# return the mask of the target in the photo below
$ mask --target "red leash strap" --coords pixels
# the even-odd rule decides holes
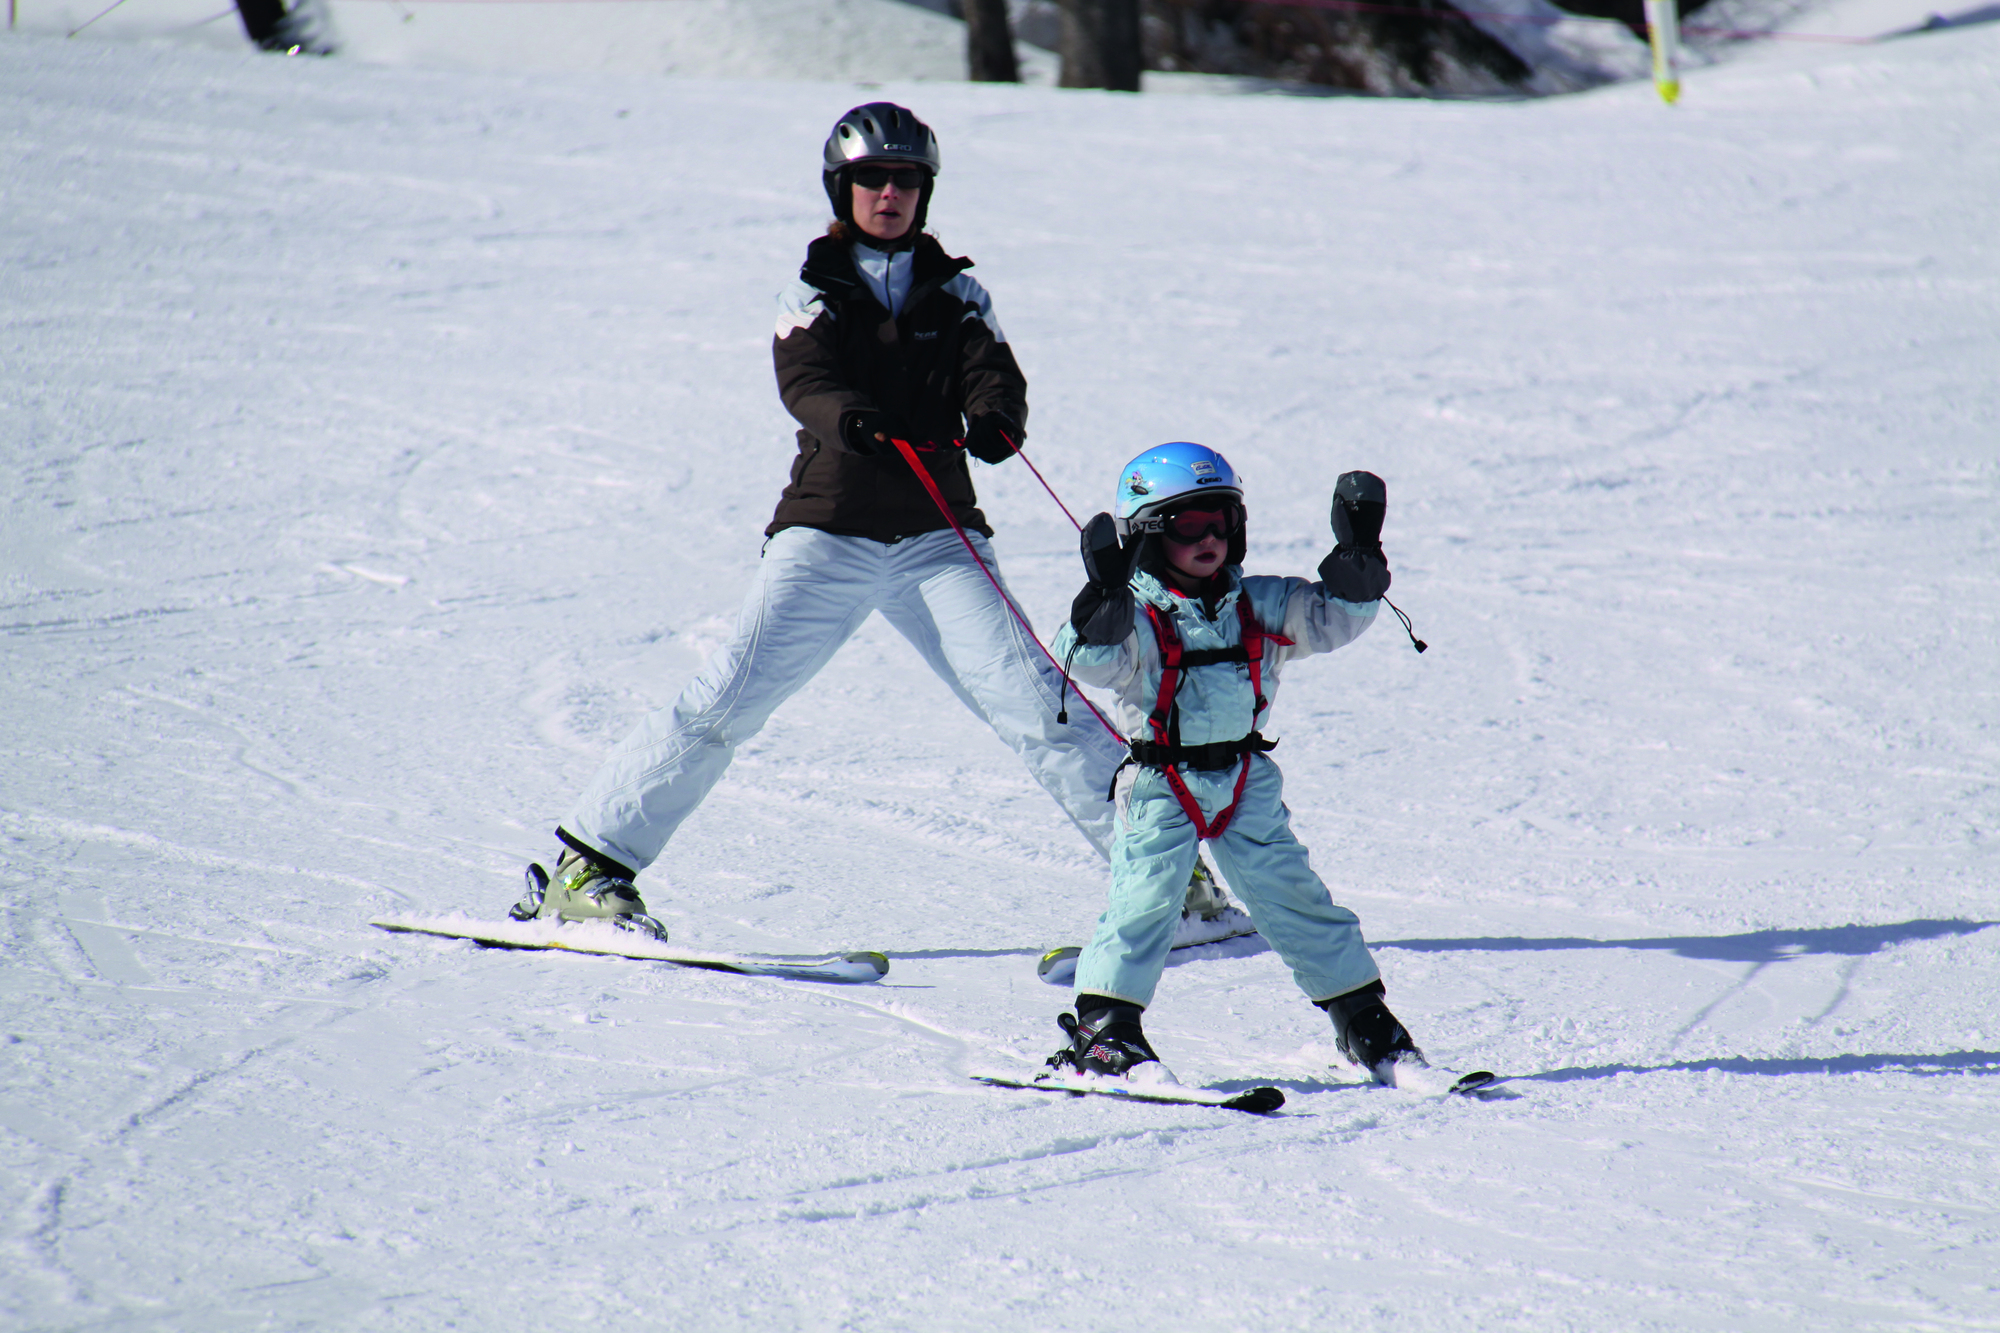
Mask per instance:
[[[908,440],[895,439],[891,441],[912,468],[932,500],[1021,627],[1051,665],[1071,686],[1075,683],[1036,635],[1030,623],[970,541],[963,527],[958,521],[933,478],[917,455],[917,451]],[[1078,695],[1105,729],[1123,743],[1125,737],[1079,689]]]
[[[1081,532],[1082,526],[1071,512],[1021,448],[1016,444],[1015,449],[1016,455],[1030,470],[1077,529]]]
[[[1021,445],[1003,430],[1001,435],[1013,452],[1029,469],[1069,520],[1080,533],[1082,526],[1025,453]],[[955,442],[962,448],[965,442],[960,440]]]

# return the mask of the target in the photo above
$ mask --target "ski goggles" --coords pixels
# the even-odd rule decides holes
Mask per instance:
[[[900,191],[913,192],[923,187],[928,178],[928,172],[920,167],[901,167],[893,168],[881,165],[862,165],[852,169],[851,178],[854,184],[871,191],[880,191],[892,182]]]
[[[1238,530],[1240,510],[1231,504],[1220,509],[1186,509],[1164,517],[1160,531],[1170,541],[1183,545],[1195,545],[1211,537],[1227,539]]]

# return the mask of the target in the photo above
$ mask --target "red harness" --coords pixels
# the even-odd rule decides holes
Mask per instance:
[[[1239,590],[1237,608],[1242,641],[1237,648],[1187,651],[1169,618],[1148,602],[1144,607],[1153,629],[1161,663],[1160,689],[1155,708],[1148,717],[1153,743],[1170,755],[1180,749],[1175,704],[1184,669],[1226,661],[1247,663],[1254,699],[1250,733],[1241,741],[1225,744],[1241,746],[1240,768],[1230,803],[1209,823],[1173,760],[1149,765],[1159,768],[1202,841],[1221,837],[1238,807],[1247,782],[1252,754],[1273,748],[1275,742],[1265,742],[1255,730],[1259,714],[1268,706],[1261,687],[1261,668],[1266,642],[1289,646],[1295,641],[1263,631],[1253,614],[1247,594]]]

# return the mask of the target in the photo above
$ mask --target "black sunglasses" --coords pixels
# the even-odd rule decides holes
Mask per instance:
[[[892,182],[900,191],[916,191],[926,183],[929,174],[921,167],[905,167],[893,168],[876,165],[864,165],[852,169],[852,179],[855,184],[872,191],[879,191]]]

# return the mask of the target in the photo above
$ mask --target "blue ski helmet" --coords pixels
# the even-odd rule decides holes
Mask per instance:
[[[1209,502],[1211,496],[1225,496],[1241,507],[1242,487],[1232,467],[1222,455],[1204,445],[1188,442],[1174,442],[1148,449],[1130,461],[1121,472],[1114,509],[1115,526],[1121,538],[1161,529],[1165,515],[1198,501]]]
[[[1238,515],[1225,558],[1228,564],[1242,565],[1247,549],[1247,521],[1240,480],[1224,456],[1202,444],[1176,441],[1149,449],[1132,459],[1121,471],[1114,508],[1114,525],[1124,544],[1133,551],[1135,568],[1151,567],[1160,557],[1159,536],[1168,516],[1188,507],[1233,505]]]

